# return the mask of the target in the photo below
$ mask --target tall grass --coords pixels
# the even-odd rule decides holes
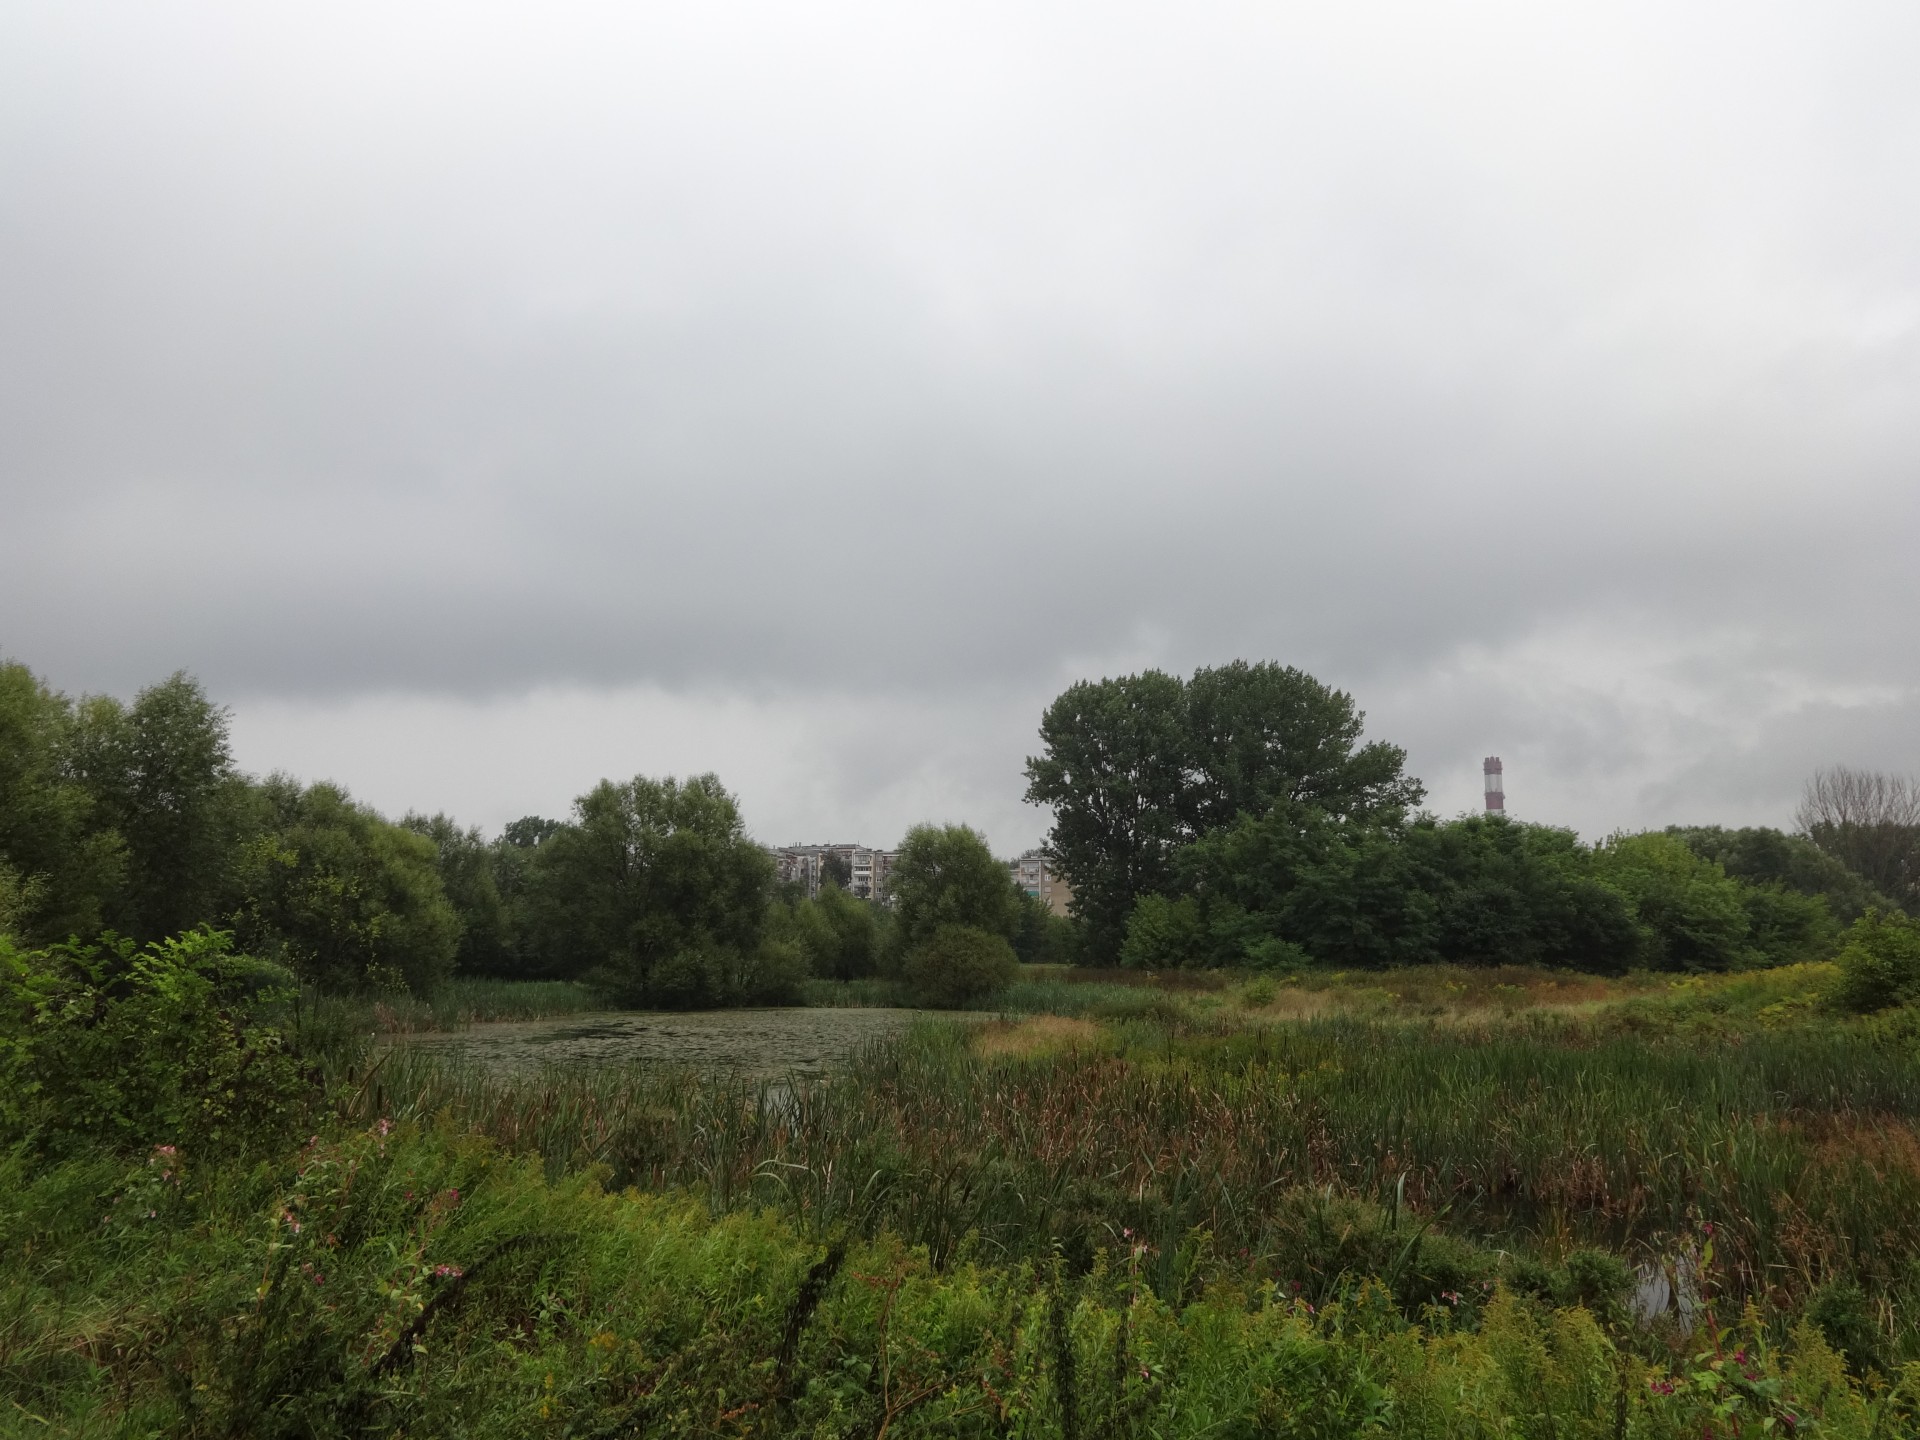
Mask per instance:
[[[707,1214],[683,1195],[610,1194],[587,1174],[550,1179],[452,1127],[400,1125],[319,1137],[279,1164],[137,1171],[123,1182],[139,1198],[99,1220],[92,1200],[110,1176],[74,1162],[34,1175],[0,1154],[0,1430],[10,1434],[284,1440],[363,1435],[767,1437],[798,1435],[937,1440],[1392,1436],[1412,1440],[1717,1440],[1773,1434],[1875,1440],[1912,1433],[1920,1368],[1860,1384],[1816,1331],[1801,1327],[1784,1343],[1739,1318],[1696,1358],[1648,1351],[1603,1313],[1502,1290],[1468,1308],[1443,1295],[1410,1322],[1381,1282],[1357,1277],[1322,1304],[1270,1284],[1216,1278],[1170,1301],[1145,1284],[1149,1247],[1131,1244],[1112,1265],[1077,1266],[1058,1252],[1037,1264],[950,1263],[939,1269],[894,1236],[811,1238],[766,1213]],[[1182,1262],[1187,1272],[1219,1272],[1196,1243]]]
[[[1057,1237],[1095,1248],[1130,1229],[1170,1254],[1197,1231],[1258,1266],[1291,1246],[1292,1194],[1304,1187],[1412,1207],[1455,1234],[1551,1256],[1596,1243],[1650,1258],[1702,1250],[1712,1226],[1712,1283],[1728,1296],[1793,1304],[1828,1281],[1856,1280],[1888,1307],[1891,1327],[1908,1331],[1920,1261],[1920,1072],[1906,1043],[1841,1029],[1762,1032],[1715,1052],[1536,1024],[1468,1031],[1344,1018],[1268,1027],[1177,1025],[1146,1017],[1115,1022],[1082,1047],[1024,1056],[978,1054],[965,1028],[931,1023],[858,1054],[842,1078],[771,1083],[645,1067],[546,1072],[532,1079],[502,1079],[423,1056],[396,1053],[356,1094],[355,1116],[451,1114],[514,1149],[542,1154],[555,1172],[599,1164],[617,1185],[694,1188],[716,1210],[775,1205],[816,1233],[840,1224],[893,1229],[941,1258],[971,1235],[992,1254],[1036,1257]]]
[[[588,988],[572,981],[522,981],[460,976],[445,983],[428,998],[403,994],[371,997],[331,995],[308,989],[296,999],[293,1018],[308,1051],[332,1056],[352,1048],[354,1038],[375,1034],[406,1034],[459,1029],[474,1023],[533,1020],[583,1013],[603,1007]]]

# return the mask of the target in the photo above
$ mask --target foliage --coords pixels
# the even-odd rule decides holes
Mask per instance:
[[[734,799],[710,773],[685,780],[638,777],[626,783],[604,781],[575,802],[575,819],[546,838],[536,849],[526,922],[536,950],[559,959],[548,971],[581,977],[615,1003],[690,1008],[708,1004],[761,1003],[794,993],[805,974],[803,954],[791,944],[763,945],[774,876],[772,861],[747,837]]]
[[[1084,926],[1069,917],[1054,913],[1048,903],[1016,886],[1018,911],[1012,942],[1020,963],[1031,965],[1070,965],[1078,962],[1083,948]]]
[[[260,787],[267,829],[249,848],[242,868],[245,900],[233,920],[241,946],[285,965],[303,980],[329,991],[408,991],[424,997],[451,974],[459,937],[459,919],[445,897],[432,842],[357,804],[338,786],[322,783],[303,788],[289,778],[276,776]]]
[[[1187,682],[1160,672],[1075,684],[1054,701],[1041,720],[1042,755],[1027,761],[1028,800],[1055,810],[1049,846],[1074,890],[1076,913],[1087,921],[1093,954],[1114,958],[1134,903],[1145,894],[1173,895],[1180,849],[1244,816],[1262,817],[1278,806],[1361,822],[1391,819],[1419,801],[1422,787],[1403,773],[1404,751],[1382,742],[1358,744],[1364,718],[1348,697],[1289,667],[1239,662],[1199,671]]]
[[[444,892],[461,926],[454,971],[462,975],[505,975],[515,973],[513,940],[507,907],[498,882],[500,848],[485,841],[477,827],[464,829],[442,812],[429,817],[409,813],[400,824],[430,841],[434,846],[437,868]]]
[[[1911,1396],[1858,1386],[1813,1326],[1782,1342],[1749,1318],[1685,1354],[1639,1356],[1587,1310],[1506,1290],[1443,1291],[1411,1318],[1388,1287],[1354,1271],[1317,1302],[1283,1284],[1234,1279],[1200,1238],[1171,1258],[1137,1233],[1091,1263],[1006,1264],[980,1254],[937,1263],[890,1235],[819,1234],[760,1213],[715,1214],[686,1196],[608,1192],[588,1173],[557,1175],[455,1131],[383,1122],[322,1137],[249,1186],[216,1174],[179,1180],[166,1218],[104,1232],[71,1219],[98,1211],[102,1184],[127,1192],[151,1182],[145,1167],[118,1183],[81,1166],[1,1179],[0,1224],[9,1257],[58,1249],[69,1263],[47,1270],[5,1260],[14,1340],[0,1363],[14,1403],[49,1424],[195,1437],[366,1434],[775,1436],[1236,1435],[1480,1437],[1499,1433],[1596,1440],[1805,1433],[1850,1440],[1907,1432]],[[1362,1218],[1392,1267],[1414,1236]],[[1147,1276],[1165,1265],[1191,1277],[1180,1299],[1156,1293]],[[1339,1215],[1316,1221],[1306,1200],[1301,1224],[1322,1235],[1336,1267]]]
[[[879,974],[889,912],[851,895],[835,883],[823,884],[817,897],[775,906],[771,930],[780,937],[791,940],[804,952],[811,975],[830,980],[856,980]]]
[[[72,756],[74,722],[71,701],[48,688],[22,664],[0,661],[0,879],[7,910],[6,925],[31,941],[54,941],[71,935],[92,936],[100,928],[105,906],[119,888],[125,871],[124,845],[118,834],[93,828],[94,801],[73,771]]]
[[[1125,968],[1155,971],[1203,963],[1214,956],[1213,939],[1198,904],[1190,895],[1172,900],[1160,895],[1144,895],[1133,907],[1120,953],[1120,963]]]
[[[76,708],[71,749],[73,770],[92,798],[91,825],[118,836],[124,856],[124,874],[105,908],[104,923],[143,942],[182,932],[231,906],[235,856],[252,819],[248,788],[231,763],[226,710],[214,705],[192,677],[179,673],[140,692],[130,707],[108,696],[86,697]]]
[[[895,921],[895,942],[903,953],[926,943],[947,926],[964,926],[1010,940],[1018,928],[1021,894],[1005,865],[994,858],[983,836],[965,825],[919,825],[907,832],[886,882]]]
[[[126,1153],[164,1144],[195,1151],[233,1146],[262,1135],[273,1137],[313,1099],[311,1078],[289,1050],[284,1029],[273,1017],[291,992],[292,977],[283,970],[232,954],[227,934],[198,930],[141,948],[124,939],[22,951],[0,937],[0,1135],[49,1153],[96,1141]]]
[[[1181,868],[1189,893],[1175,902],[1151,896],[1135,908],[1122,962],[1156,969],[1184,965],[1247,965],[1287,969],[1308,958],[1333,966],[1385,967],[1438,962],[1470,964],[1540,963],[1619,971],[1636,957],[1640,934],[1622,896],[1595,877],[1591,856],[1569,832],[1480,816],[1444,823],[1424,817],[1408,825],[1338,819],[1316,810],[1277,805],[1263,817],[1248,816],[1203,838],[1183,854]]]
[[[1817,847],[1840,861],[1880,894],[1909,909],[1920,910],[1920,778],[1836,766],[1818,772],[1809,779],[1796,817],[1802,830]]]
[[[1667,833],[1682,839],[1699,857],[1720,864],[1729,876],[1757,888],[1775,888],[1824,901],[1834,920],[1850,923],[1876,904],[1886,909],[1888,903],[1864,879],[1806,837],[1766,827],[1732,829],[1715,826],[1669,827]]]
[[[1833,997],[1841,1008],[1862,1014],[1920,1001],[1920,923],[1897,912],[1884,912],[1874,908],[1861,917],[1846,933],[1845,942],[1836,958],[1842,977]]]
[[[946,924],[907,951],[902,964],[902,979],[915,1003],[938,1009],[960,1009],[980,1000],[1009,983],[1017,975],[1018,965],[1012,946],[1002,936],[969,926]]]
[[[1676,970],[1726,970],[1770,960],[1756,945],[1748,888],[1729,878],[1721,866],[1698,855],[1676,836],[1656,833],[1615,835],[1597,849],[1595,859],[1598,874],[1628,898],[1641,929],[1640,961],[1650,968]],[[1768,914],[1786,910],[1794,903],[1784,892],[1772,892]],[[1786,941],[1791,957],[1795,935]]]
[[[1623,970],[1634,956],[1639,938],[1632,914],[1620,893],[1596,877],[1591,856],[1571,831],[1488,816],[1441,823],[1425,819],[1409,828],[1406,839],[1414,881],[1433,901],[1431,953],[1441,961],[1465,964],[1545,964],[1605,973]]]

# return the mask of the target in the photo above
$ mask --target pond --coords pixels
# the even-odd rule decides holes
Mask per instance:
[[[532,1021],[481,1023],[459,1031],[420,1033],[397,1039],[394,1043],[434,1049],[498,1069],[533,1068],[556,1061],[592,1065],[644,1062],[728,1069],[762,1077],[826,1073],[864,1044],[902,1033],[915,1021],[933,1017],[929,1011],[886,1008],[775,1008],[695,1012],[597,1012]],[[985,1018],[946,1013],[942,1018]]]

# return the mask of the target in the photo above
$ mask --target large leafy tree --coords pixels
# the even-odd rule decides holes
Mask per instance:
[[[124,874],[104,917],[111,927],[142,942],[180,933],[214,917],[231,895],[234,862],[251,810],[247,784],[234,768],[229,747],[227,711],[210,701],[197,681],[181,672],[140,692],[130,707],[110,696],[88,696],[77,706],[72,743],[73,769],[93,800],[92,824],[117,834],[124,847]]]
[[[0,661],[0,930],[11,929],[31,941],[56,941],[72,936],[90,937],[99,930],[105,906],[119,888],[124,871],[124,850],[118,835],[95,827],[93,798],[75,774],[71,761],[74,725],[73,708],[68,698],[50,689],[23,664]]]
[[[1182,793],[1185,825],[1195,835],[1232,822],[1242,814],[1263,815],[1280,802],[1311,808],[1340,820],[1395,816],[1418,804],[1425,792],[1418,781],[1404,774],[1405,750],[1385,742],[1360,743],[1365,721],[1351,697],[1290,666],[1236,661],[1220,667],[1198,669],[1184,689],[1188,771]]]
[[[574,819],[539,843],[529,887],[529,917],[537,945],[558,972],[584,975],[612,998],[629,1003],[693,1006],[760,998],[759,963],[775,873],[771,858],[746,836],[736,801],[710,773],[684,780],[641,777],[625,782],[604,781],[575,802]]]
[[[508,915],[498,882],[499,847],[486,842],[477,828],[463,828],[442,812],[429,817],[411,813],[402,820],[403,827],[427,839],[433,845],[440,878],[448,900],[459,919],[461,928],[455,968],[461,974],[502,975],[512,971],[512,957]]]
[[[1129,912],[1140,895],[1163,892],[1173,885],[1175,855],[1193,837],[1185,817],[1194,807],[1188,802],[1189,750],[1183,681],[1158,670],[1135,675],[1074,684],[1051,703],[1040,721],[1041,755],[1027,760],[1028,802],[1053,807],[1049,850],[1073,889],[1075,913],[1089,924],[1089,947],[1096,956],[1115,952]]]
[[[287,777],[275,776],[259,789],[267,828],[246,850],[243,900],[233,920],[241,943],[249,952],[280,961],[310,983],[335,991],[398,988],[426,995],[452,972],[461,925],[445,894],[432,842],[353,802],[344,789],[325,783],[303,788]]]
[[[982,931],[1009,943],[1017,932],[1020,916],[1020,894],[1006,865],[993,857],[984,836],[964,825],[919,825],[907,832],[888,878],[888,891],[894,911],[898,944],[906,951],[931,940],[942,927],[957,926]]]
[[[1181,889],[1179,856],[1185,847],[1248,816],[1313,814],[1364,825],[1392,823],[1424,796],[1418,781],[1404,774],[1405,751],[1383,742],[1361,743],[1365,717],[1348,696],[1291,667],[1237,662],[1198,670],[1188,682],[1158,671],[1074,685],[1054,701],[1041,720],[1042,754],[1027,761],[1028,800],[1055,810],[1049,846],[1074,891],[1076,912],[1089,924],[1089,946],[1095,956],[1114,956],[1134,903],[1145,895],[1177,896]]]

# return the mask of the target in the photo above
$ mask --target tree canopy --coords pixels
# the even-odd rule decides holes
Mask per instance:
[[[1338,822],[1385,822],[1418,804],[1424,793],[1418,781],[1404,774],[1405,751],[1384,742],[1360,743],[1365,719],[1350,697],[1289,666],[1238,661],[1197,671],[1187,682],[1159,671],[1073,685],[1049,706],[1041,721],[1042,754],[1027,761],[1027,801],[1053,807],[1049,849],[1073,889],[1075,911],[1089,925],[1089,943],[1096,954],[1115,955],[1134,904],[1145,894],[1176,898],[1181,888],[1178,857],[1184,848],[1246,816],[1318,814]]]
[[[550,834],[538,847],[528,915],[535,947],[555,959],[561,973],[578,975],[621,1002],[686,1007],[788,993],[797,980],[793,953],[761,955],[774,878],[772,859],[746,836],[736,802],[713,774],[686,779],[637,777],[627,782],[604,781],[575,801],[573,820]]]
[[[894,913],[899,945],[908,950],[930,939],[943,926],[964,926],[1011,941],[1019,926],[1020,894],[1005,864],[995,859],[983,836],[965,825],[920,825],[910,830],[904,838],[888,879],[888,892]]]

